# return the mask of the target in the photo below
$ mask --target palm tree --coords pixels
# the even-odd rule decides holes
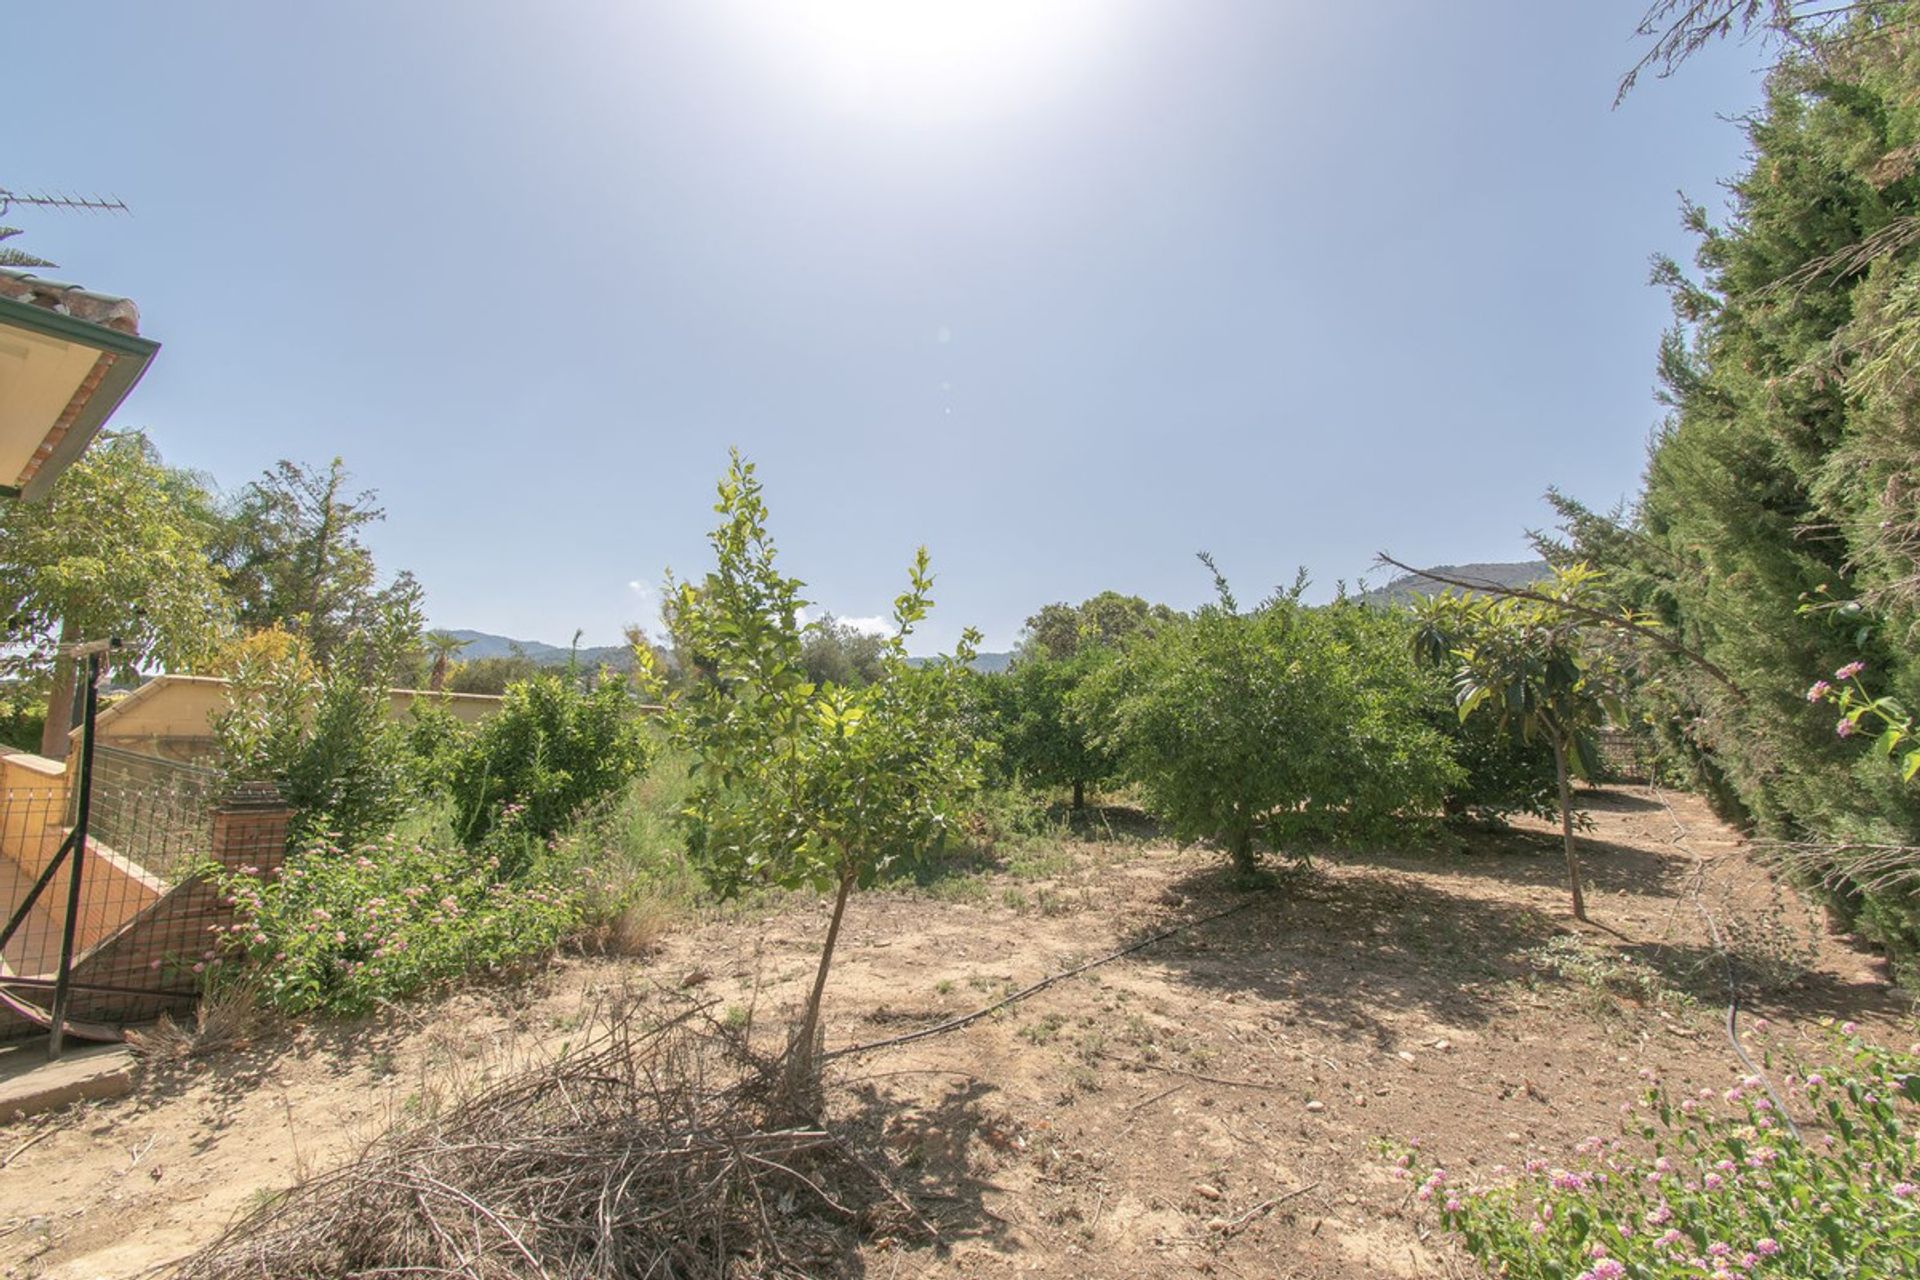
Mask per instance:
[[[0,267],[26,268],[31,267],[50,267],[56,264],[16,248],[0,244]],[[19,228],[0,226],[0,242],[22,234]]]
[[[470,644],[471,640],[460,640],[445,632],[429,631],[423,637],[427,650],[432,656],[432,662],[429,686],[430,691],[437,692],[442,691],[453,659]]]

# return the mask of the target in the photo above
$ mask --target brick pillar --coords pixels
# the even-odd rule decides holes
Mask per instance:
[[[284,863],[292,810],[270,782],[240,783],[213,815],[210,855],[228,870],[251,866],[264,875],[276,873]]]

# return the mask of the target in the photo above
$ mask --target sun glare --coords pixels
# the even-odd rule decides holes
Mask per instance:
[[[766,54],[789,73],[811,82],[842,106],[884,109],[921,108],[964,116],[1015,108],[1072,80],[1106,41],[1116,7],[1097,0],[757,0],[736,0],[729,5],[738,26],[752,33]]]

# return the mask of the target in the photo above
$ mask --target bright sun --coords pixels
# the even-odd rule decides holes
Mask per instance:
[[[768,54],[789,71],[816,82],[843,105],[879,108],[919,107],[963,114],[1014,108],[1070,78],[1105,40],[1115,6],[1097,0],[734,0],[728,5],[738,25],[752,32]]]

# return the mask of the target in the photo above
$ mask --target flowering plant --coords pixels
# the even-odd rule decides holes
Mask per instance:
[[[1628,1106],[1619,1136],[1587,1138],[1562,1168],[1535,1159],[1518,1174],[1482,1188],[1455,1188],[1444,1170],[1436,1170],[1418,1185],[1421,1201],[1438,1204],[1444,1223],[1488,1269],[1511,1280],[1732,1280],[1766,1276],[1871,1280],[1920,1274],[1920,1155],[1909,1127],[1920,1099],[1920,1045],[1905,1054],[1868,1044],[1847,1023],[1831,1066],[1783,1072],[1780,1097],[1799,1116],[1797,1129],[1758,1076],[1749,1076],[1727,1091],[1677,1096],[1652,1080],[1637,1107]]]
[[[1910,781],[1920,774],[1920,746],[1901,746],[1915,741],[1912,715],[1900,702],[1889,696],[1873,697],[1859,678],[1866,665],[1857,659],[1835,670],[1832,683],[1825,679],[1816,680],[1806,693],[1808,703],[1827,703],[1841,714],[1834,728],[1838,737],[1851,738],[1861,731],[1863,725],[1880,727],[1873,746],[1879,754],[1891,760],[1899,750],[1902,780]]]
[[[389,836],[356,846],[345,846],[328,837],[314,839],[290,855],[279,875],[248,867],[220,873],[219,880],[238,917],[222,938],[228,951],[245,956],[264,1003],[291,1014],[316,1010],[348,1015],[476,970],[493,969],[552,949],[580,925],[583,892],[538,862],[511,883],[501,877],[502,845],[514,836],[520,811],[508,805],[502,826],[478,850]]]

